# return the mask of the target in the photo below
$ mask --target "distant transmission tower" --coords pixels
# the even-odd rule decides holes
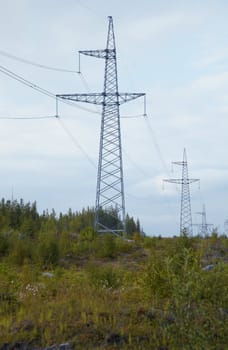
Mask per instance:
[[[104,88],[103,93],[69,94],[58,95],[55,97],[73,101],[90,103],[102,106],[102,111],[100,141],[98,168],[95,211],[95,221],[94,225],[96,230],[100,232],[112,232],[116,234],[125,231],[125,202],[124,193],[123,170],[120,122],[120,118],[119,105],[145,95],[144,93],[119,93],[118,88],[115,38],[114,34],[113,19],[109,15],[109,23],[106,49],[100,50],[93,50],[79,51],[79,58],[81,54],[105,59]]]
[[[228,218],[226,221],[225,219],[224,226],[224,230],[226,235],[228,235]]]
[[[213,224],[208,224],[206,218],[206,213],[205,204],[203,204],[202,212],[198,212],[195,214],[198,214],[202,216],[202,223],[200,224],[195,224],[195,226],[198,226],[200,235],[204,236],[204,237],[208,236],[209,232],[208,228],[211,226],[213,226]]]
[[[181,235],[186,234],[190,236],[192,235],[192,221],[191,208],[190,191],[189,184],[193,183],[194,182],[199,181],[199,179],[189,179],[188,174],[188,167],[186,154],[186,150],[184,148],[183,157],[183,161],[173,162],[171,163],[173,164],[182,166],[182,178],[180,179],[164,179],[163,181],[177,184],[181,184],[181,203],[180,224],[180,233]]]

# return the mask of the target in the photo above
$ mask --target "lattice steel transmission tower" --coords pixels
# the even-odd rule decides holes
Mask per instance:
[[[226,235],[228,236],[228,218],[226,221],[225,219],[224,226],[224,230]]]
[[[199,179],[190,179],[188,176],[188,167],[187,160],[186,151],[184,148],[183,157],[183,161],[173,162],[171,163],[173,164],[182,166],[182,178],[180,179],[164,179],[163,181],[176,184],[181,184],[181,203],[180,224],[180,233],[181,235],[186,234],[190,236],[192,235],[192,224],[191,205],[190,190],[189,186],[191,183],[199,181]]]
[[[102,111],[99,154],[97,182],[95,212],[95,221],[94,225],[96,230],[100,232],[112,232],[116,234],[125,231],[125,203],[124,190],[122,153],[121,140],[120,117],[119,106],[124,103],[145,95],[145,93],[119,93],[118,88],[116,53],[116,49],[113,22],[112,16],[108,16],[109,20],[107,42],[106,48],[101,50],[93,50],[79,51],[79,58],[81,54],[101,58],[105,60],[104,84],[104,89],[102,93],[66,94],[57,95],[56,97],[77,102],[82,102],[94,104],[102,106]]]
[[[205,204],[203,204],[202,212],[197,212],[195,213],[202,216],[202,220],[201,224],[195,224],[195,226],[198,226],[199,230],[199,234],[205,237],[209,234],[208,228],[211,226],[213,226],[213,224],[208,224],[206,218],[206,211]]]

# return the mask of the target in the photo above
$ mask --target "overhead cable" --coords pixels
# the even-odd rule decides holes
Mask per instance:
[[[56,99],[56,95],[53,93],[31,82],[19,75],[0,65],[0,72],[21,83],[35,90],[36,91],[49,97],[52,98]],[[69,101],[60,99],[61,102],[79,109],[92,113],[98,114],[98,112],[96,111],[91,110],[87,108],[80,106]]]
[[[62,119],[58,118],[57,119],[60,125],[71,140],[73,143],[84,155],[93,167],[97,168],[97,167],[95,163],[91,157],[89,155],[79,143],[72,133],[70,131],[63,122]]]
[[[144,119],[148,129],[152,137],[152,140],[155,148],[157,152],[159,158],[167,175],[170,177],[172,177],[170,172],[165,161],[160,148],[158,143],[154,132],[149,122],[148,118],[145,117]],[[177,186],[175,186],[175,191],[179,193],[179,190]]]
[[[48,119],[53,118],[51,119],[58,117],[55,115],[51,116],[33,116],[35,117],[29,116],[31,117],[27,116],[11,116],[1,117],[0,115],[0,119],[7,120],[31,120],[44,119]]]
[[[49,65],[40,64],[36,62],[29,60],[25,59],[21,57],[16,56],[1,50],[0,51],[0,55],[4,56],[11,59],[16,60],[23,63],[31,65],[44,69],[55,71],[63,72],[74,73],[78,73],[78,72],[74,70],[70,70],[56,67],[48,66]]]
[[[80,73],[79,76],[84,86],[88,93],[91,93],[91,90],[89,86],[88,82],[85,77],[83,73],[82,72],[78,72]],[[120,118],[126,119],[137,118],[141,117],[145,117],[145,113],[143,114],[124,116],[120,115]],[[98,111],[98,108],[96,104],[96,108]],[[99,114],[101,113],[99,112],[98,112]]]
[[[166,172],[166,173],[170,175],[170,171],[168,169],[165,161],[160,148],[156,139],[155,134],[151,126],[147,117],[145,117],[144,120],[150,133],[151,134],[153,143],[156,150],[159,158],[162,164],[164,169]]]
[[[137,118],[144,117],[144,114],[137,114],[139,115],[134,115],[130,116],[132,115],[126,116],[122,116],[120,117],[126,119]]]

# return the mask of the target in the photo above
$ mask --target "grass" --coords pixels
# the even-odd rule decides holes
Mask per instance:
[[[53,244],[53,236],[48,240],[25,241],[23,248],[23,240],[17,253],[12,248],[0,259],[0,344],[20,342],[26,342],[32,348],[41,348],[70,341],[75,349],[96,349],[105,350],[120,349],[154,349],[158,350],[199,349],[227,349],[228,339],[228,241],[226,237],[190,238],[183,237],[170,239],[148,238],[138,238],[131,243],[111,236],[74,238],[65,235]],[[214,263],[214,268],[210,271],[203,270],[203,266]],[[53,273],[53,278],[42,273],[46,271]],[[16,241],[13,246],[18,247]]]

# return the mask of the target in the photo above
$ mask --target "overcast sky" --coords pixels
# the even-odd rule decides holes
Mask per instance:
[[[189,168],[189,178],[200,178],[200,190],[197,184],[191,185],[192,215],[194,223],[201,223],[201,216],[195,213],[202,211],[202,204],[206,206],[208,224],[212,223],[223,233],[224,221],[228,218],[227,203],[228,183],[228,140],[227,136],[228,118],[228,2],[220,0],[183,1],[155,0],[130,1],[78,0],[61,1],[57,0],[0,0],[0,65],[55,94],[91,92],[103,92],[104,61],[84,56],[81,62],[82,75],[39,68],[4,56],[3,52],[43,65],[76,71],[78,67],[77,50],[105,49],[108,24],[107,16],[113,16],[117,50],[119,92],[146,92],[148,118],[122,118],[121,122],[126,200],[126,212],[139,219],[146,233],[152,235],[168,235],[179,234],[180,193],[174,185],[168,183],[162,189],[162,178],[181,178],[181,167],[175,166],[171,174],[171,162],[182,160],[184,147],[186,148]],[[37,201],[39,211],[54,208],[57,213],[66,211],[70,208],[75,211],[88,206],[94,206],[95,200],[98,152],[101,116],[100,109],[90,105],[78,105],[74,107],[61,104],[59,108],[60,119],[8,120],[0,119],[0,197]],[[55,100],[39,93],[0,72],[0,117],[55,116]],[[143,114],[143,100],[138,99],[121,107],[121,116],[134,116]],[[91,111],[81,110],[79,106],[88,107]]]

